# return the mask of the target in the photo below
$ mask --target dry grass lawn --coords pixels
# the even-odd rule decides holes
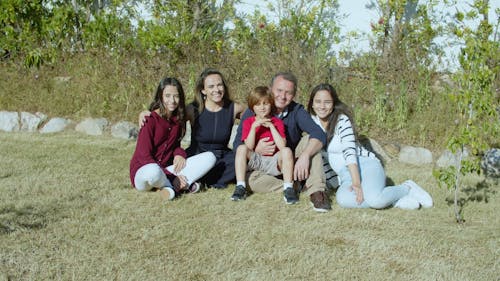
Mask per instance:
[[[154,193],[138,193],[129,186],[128,164],[136,143],[104,137],[85,136],[74,132],[52,135],[0,132],[0,280],[499,280],[500,272],[500,206],[498,186],[472,189],[462,195],[465,201],[464,214],[467,223],[459,225],[454,222],[453,209],[446,199],[452,196],[448,190],[439,188],[431,175],[432,167],[412,167],[390,162],[387,167],[388,174],[396,183],[411,177],[430,191],[435,201],[435,208],[416,211],[406,211],[398,209],[376,210],[357,210],[341,209],[335,203],[331,212],[323,214],[313,212],[306,197],[298,205],[285,205],[280,194],[253,195],[243,202],[231,202],[232,187],[226,190],[210,190],[165,203]],[[479,179],[468,179],[473,184]]]

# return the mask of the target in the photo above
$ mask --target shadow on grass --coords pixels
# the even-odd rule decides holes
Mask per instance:
[[[16,231],[23,230],[38,230],[46,227],[50,220],[54,217],[54,213],[58,211],[54,208],[42,209],[36,206],[25,206],[17,209],[14,205],[9,205],[1,208],[0,211],[0,235],[12,233]]]
[[[491,196],[497,192],[493,187],[498,185],[498,181],[484,179],[476,184],[475,186],[467,186],[461,190],[461,194],[458,199],[457,202],[459,209],[459,213],[462,218],[463,216],[463,211],[466,206],[470,203],[475,202],[481,202],[488,203]],[[454,197],[452,196],[446,197],[446,201],[449,206],[454,204]]]

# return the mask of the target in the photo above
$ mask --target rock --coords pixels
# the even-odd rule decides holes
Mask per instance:
[[[65,130],[68,125],[72,123],[72,121],[64,118],[56,117],[51,119],[40,129],[40,133],[52,133],[61,132]]]
[[[20,127],[19,122],[19,114],[16,112],[0,111],[0,130],[7,131],[5,132],[10,132],[19,131]]]
[[[427,149],[418,147],[407,146],[403,146],[399,154],[399,161],[405,163],[417,165],[429,164],[433,162],[432,152]]]
[[[441,155],[436,162],[436,166],[440,168],[448,167],[449,166],[453,166],[458,167],[458,166],[460,159],[461,152],[459,151],[458,151],[454,154],[450,151],[449,150],[445,150]],[[469,154],[467,150],[465,148],[463,156],[465,158],[469,156]]]
[[[488,150],[482,158],[481,163],[481,168],[484,172],[485,176],[493,178],[500,178],[500,149],[496,148],[493,148]]]
[[[138,129],[136,125],[130,122],[124,121],[122,121],[117,123],[111,127],[111,135],[116,138],[127,139],[137,139],[138,133]]]
[[[360,144],[367,149],[372,152],[384,163],[391,161],[391,157],[387,154],[380,144],[374,140],[369,138],[360,138]]]
[[[85,133],[89,135],[93,135],[95,136],[102,135],[108,123],[107,119],[103,118],[87,118],[75,126],[75,130],[79,132]]]
[[[56,76],[58,77],[54,77],[53,79],[56,84],[65,84],[69,83],[72,78],[71,76]]]
[[[47,117],[45,114],[38,112],[34,114],[26,112],[21,112],[21,116],[20,121],[21,119],[21,124],[20,131],[30,132],[34,132],[38,130],[39,126],[45,121]]]
[[[392,158],[397,158],[399,154],[400,150],[400,146],[397,144],[391,143],[387,143],[382,146],[386,153]]]

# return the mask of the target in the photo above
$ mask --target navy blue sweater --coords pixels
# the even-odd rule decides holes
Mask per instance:
[[[288,106],[286,116],[280,117],[284,121],[287,142],[287,146],[289,147],[294,151],[302,136],[303,131],[310,135],[308,137],[317,139],[323,143],[324,147],[326,143],[326,135],[323,131],[312,119],[310,115],[301,104],[292,101]],[[242,115],[233,144],[233,149],[236,149],[239,145],[243,143],[241,140],[243,120],[255,114],[248,108]]]

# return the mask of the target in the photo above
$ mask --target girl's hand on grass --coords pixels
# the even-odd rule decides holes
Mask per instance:
[[[358,204],[358,205],[362,203],[364,201],[363,192],[361,186],[358,184],[352,184],[350,190],[355,192],[356,196],[356,201]]]

